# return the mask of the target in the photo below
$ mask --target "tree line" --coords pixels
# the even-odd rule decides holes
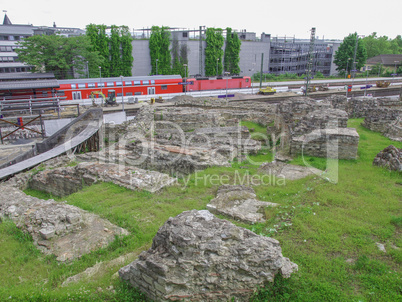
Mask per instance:
[[[334,62],[337,66],[337,70],[341,75],[350,74],[361,69],[366,63],[368,59],[379,55],[388,54],[402,54],[402,39],[400,34],[394,39],[390,39],[386,36],[378,37],[375,32],[370,35],[365,37],[361,37],[356,33],[351,34],[344,38],[338,49],[335,53]],[[376,65],[369,72],[368,74],[390,76],[392,71],[386,70],[379,64]],[[398,74],[402,73],[401,63],[396,71]]]
[[[185,43],[180,44],[176,37],[172,38],[168,27],[164,27],[152,26],[149,44],[151,60],[151,74],[179,74],[183,77],[188,77],[188,49]],[[205,76],[223,75],[224,71],[233,74],[240,74],[240,69],[239,65],[240,57],[240,50],[241,42],[237,34],[232,32],[232,28],[226,28],[226,40],[225,51],[223,51],[225,40],[223,36],[223,30],[219,28],[207,28],[206,33],[205,64]],[[172,46],[170,50],[170,41],[172,41]],[[173,63],[171,60],[173,57]]]
[[[19,60],[34,67],[35,72],[53,72],[58,79],[74,78],[74,73],[78,73],[82,77],[106,77],[131,76],[133,62],[132,51],[132,37],[127,26],[121,26],[111,25],[109,35],[105,31],[109,28],[105,25],[88,24],[86,28],[86,35],[74,37],[68,37],[57,35],[37,35],[29,37],[18,43],[21,47],[15,50],[18,54]],[[379,36],[375,33],[365,37],[360,37],[356,32],[344,38],[334,56],[334,62],[337,66],[337,71],[342,75],[351,74],[353,70],[358,70],[365,65],[367,59],[382,54],[402,54],[402,39],[400,34],[394,39],[390,39],[386,36]],[[151,74],[179,74],[183,77],[188,77],[188,61],[189,51],[186,43],[180,43],[176,37],[171,38],[169,27],[152,26],[149,42],[149,47],[151,62]],[[226,31],[226,41],[223,35],[224,30],[219,28],[208,28],[205,33],[206,46],[205,51],[205,76],[212,76],[224,75],[224,71],[234,75],[241,73],[239,66],[241,42],[237,33],[228,27]],[[390,75],[391,71],[386,71],[379,64],[370,70],[370,74],[385,75]],[[402,73],[402,61],[397,68],[397,74]]]
[[[132,37],[127,26],[121,26],[111,25],[109,34],[107,34],[107,25],[88,24],[86,28],[86,35],[74,37],[67,37],[59,35],[37,35],[29,37],[18,43],[20,47],[16,49],[20,61],[33,66],[35,72],[53,72],[58,79],[74,78],[74,72],[82,77],[109,77],[130,76],[133,63],[132,50]],[[188,77],[188,48],[186,43],[179,43],[176,37],[172,38],[168,27],[152,26],[149,47],[151,62],[151,74],[179,74],[183,77]],[[222,75],[224,70],[233,74],[240,74],[239,63],[240,59],[239,55],[241,42],[237,34],[232,32],[231,28],[226,28],[226,47],[223,53],[224,38],[222,29],[208,28],[206,32],[205,67],[206,76]]]

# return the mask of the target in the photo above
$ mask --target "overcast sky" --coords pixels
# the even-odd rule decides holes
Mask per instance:
[[[281,1],[257,0],[251,1],[203,0],[199,1],[153,0],[131,0],[109,1],[73,0],[66,1],[50,0],[2,0],[1,10],[7,10],[7,14],[13,24],[32,24],[36,26],[52,26],[54,21],[58,27],[76,27],[84,29],[87,24],[126,25],[132,30],[150,27],[154,25],[194,29],[198,29],[200,25],[211,27],[231,28],[238,30],[245,29],[250,32],[255,32],[259,38],[262,32],[275,36],[284,37],[309,38],[311,28],[316,27],[316,36],[332,39],[342,39],[350,33],[356,32],[360,35],[368,35],[373,32],[393,38],[402,33],[402,21],[401,17],[402,5],[402,0],[363,1],[359,0],[336,0],[332,1],[314,0],[307,1],[295,0]]]

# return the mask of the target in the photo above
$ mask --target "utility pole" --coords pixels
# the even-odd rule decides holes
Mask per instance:
[[[310,42],[309,49],[308,59],[306,76],[305,91],[305,96],[309,95],[308,94],[308,90],[310,81],[312,77],[312,69],[314,53],[315,33],[316,29],[314,26],[311,30]]]
[[[260,78],[260,89],[262,89],[262,79],[263,69],[263,65],[264,53],[261,53],[261,63]]]
[[[202,32],[202,27],[204,26],[200,26],[199,29],[199,75],[202,76],[203,74],[203,49]]]

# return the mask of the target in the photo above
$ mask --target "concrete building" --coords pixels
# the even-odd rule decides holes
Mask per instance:
[[[256,34],[242,29],[238,34],[241,41],[240,59],[239,66],[241,71],[240,75],[245,76],[250,76],[261,71],[261,60],[263,60],[262,69],[263,73],[272,73],[277,75],[287,73],[294,73],[298,75],[302,75],[306,72],[309,52],[310,41],[306,39],[284,38],[273,38],[268,34],[262,33],[260,38],[257,38]],[[172,39],[178,40],[179,45],[186,44],[188,51],[188,70],[190,76],[200,75],[203,76],[205,67],[205,27],[198,30],[172,30]],[[313,73],[320,71],[326,77],[337,73],[336,66],[333,62],[335,53],[342,41],[336,40],[325,40],[316,39],[314,49]],[[133,76],[149,75],[151,72],[149,48],[149,43],[150,29],[142,29],[141,33],[133,34],[134,38],[132,43],[134,62],[132,69]],[[198,38],[202,34],[202,41]]]
[[[285,38],[275,38],[271,39],[270,60],[268,72],[279,75],[279,74],[290,73],[299,75],[299,76],[306,73],[309,56],[309,52],[310,40],[305,39]],[[342,41],[336,40],[325,40],[315,39],[314,48],[312,72],[321,72],[324,76],[328,76],[336,74],[336,66],[333,62],[335,53]]]
[[[255,38],[257,34],[243,31],[237,33],[242,42],[241,46],[239,67],[241,71],[240,75],[245,76],[250,76],[255,73],[260,71],[262,54],[264,55],[263,60],[264,71],[268,69],[270,50],[270,35],[263,33],[260,39]],[[205,29],[203,28],[200,30],[172,30],[171,33],[172,40],[175,39],[179,42],[179,47],[184,44],[187,46],[188,64],[188,74],[191,76],[199,75],[204,76],[205,64],[205,50],[206,46],[205,35]],[[132,41],[133,51],[132,50],[134,61],[132,71],[132,76],[150,75],[151,71],[151,61],[149,49],[149,29],[143,29],[141,34],[134,34],[135,39]],[[198,39],[201,32],[202,40]],[[222,49],[224,50],[225,44]]]
[[[66,36],[75,36],[85,34],[85,30],[74,28],[57,27],[53,23],[53,27],[41,26],[34,26],[29,24],[25,25],[17,24],[12,24],[6,13],[2,24],[0,24],[0,73],[9,73],[28,72],[32,70],[32,67],[25,64],[19,61],[18,56],[15,50],[18,46],[18,42],[22,41],[25,38],[35,35],[45,35],[58,34]]]

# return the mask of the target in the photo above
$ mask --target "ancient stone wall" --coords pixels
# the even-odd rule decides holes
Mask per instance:
[[[290,145],[290,155],[295,156],[301,154],[312,156],[328,158],[349,159],[356,159],[359,139],[359,136],[356,130],[352,128],[338,128],[336,129],[321,129],[315,130],[308,134],[292,138]]]
[[[376,109],[383,108],[396,109],[402,109],[402,102],[396,98],[383,98],[361,97],[356,97],[358,98],[353,98],[348,101],[346,110],[348,114],[349,118],[360,118],[369,116],[372,111]]]
[[[263,286],[268,282],[273,282],[275,275],[280,274],[287,279],[297,269],[297,265],[283,257],[278,241],[269,237],[260,236],[246,229],[238,227],[228,221],[219,219],[206,210],[200,211],[193,210],[185,212],[173,218],[169,218],[154,237],[152,247],[147,251],[142,253],[137,260],[119,270],[120,278],[140,290],[149,298],[156,301],[229,301],[248,301],[250,297],[259,286]]]
[[[373,131],[384,133],[386,133],[390,127],[390,125],[394,123],[399,116],[402,116],[402,110],[393,109],[386,107],[377,107],[367,112],[366,118],[362,124],[365,127]]]
[[[17,184],[24,186],[20,181],[24,182],[24,178],[19,178],[18,182],[12,182],[0,185],[0,189],[2,193],[0,196],[0,216],[4,216],[9,218],[15,222],[17,226],[31,235],[36,246],[45,254],[54,254],[59,262],[78,258],[90,252],[106,246],[114,240],[116,235],[128,235],[127,231],[94,214],[88,212],[74,206],[52,200],[43,200],[27,195],[12,184]]]
[[[317,129],[324,129],[347,128],[347,121],[348,117],[346,112],[342,110],[336,109],[327,109],[325,110],[316,110],[307,114],[301,118],[299,122],[294,126],[292,133],[293,136],[297,136],[305,134]]]
[[[116,184],[132,190],[146,190],[150,192],[154,192],[158,191],[164,186],[172,184],[175,180],[167,175],[153,171],[146,171],[142,169],[128,166],[111,163],[99,163],[83,162],[74,166],[51,169],[40,171],[31,178],[28,184],[30,188],[52,194],[56,196],[67,196],[80,190],[85,186],[89,186],[97,182],[112,182]]]

